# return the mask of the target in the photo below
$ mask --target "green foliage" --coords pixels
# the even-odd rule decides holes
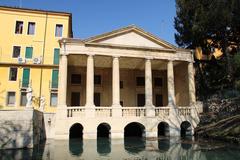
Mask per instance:
[[[213,58],[209,62],[203,61],[197,61],[197,70],[196,68],[197,75],[196,79],[198,82],[197,86],[197,90],[200,95],[206,95],[217,90],[225,88],[232,88],[234,85],[235,76],[240,76],[239,70],[236,70],[234,66],[235,63],[235,57],[232,56],[239,50],[240,38],[240,0],[210,0],[176,0],[176,16],[174,21],[174,25],[177,32],[175,35],[175,39],[177,44],[182,47],[195,49],[197,47],[201,47],[203,51],[203,54],[209,55],[213,50],[214,48],[218,48],[222,50],[223,54],[221,58],[217,60]],[[236,62],[240,65],[239,58],[237,56],[238,60]],[[231,45],[232,50],[228,50]]]

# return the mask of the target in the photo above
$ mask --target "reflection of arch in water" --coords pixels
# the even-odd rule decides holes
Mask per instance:
[[[187,121],[183,121],[181,124],[180,129],[181,127],[181,137],[192,136],[192,131],[191,124]]]
[[[145,129],[144,125],[141,124],[136,122],[131,122],[133,123],[130,123],[127,125],[126,126],[124,129],[124,137],[145,137]]]
[[[169,150],[170,146],[170,139],[169,138],[165,138],[163,139],[158,139],[158,147],[160,152],[167,152]]]
[[[107,137],[98,137],[97,140],[97,151],[100,155],[104,155],[104,156],[109,154],[110,152],[111,154],[111,139]]]
[[[69,131],[69,139],[76,138],[81,138],[82,140],[83,134],[83,127],[80,123],[76,123],[72,125]]]
[[[158,136],[169,136],[170,135],[169,131],[169,127],[168,123],[164,122],[160,122],[158,125]]]
[[[145,150],[145,145],[146,147],[145,140],[146,139],[139,137],[127,137],[125,138],[124,139],[124,147],[127,152],[131,153],[135,153],[135,154]]]
[[[97,137],[105,137],[110,138],[110,133],[111,135],[110,129],[111,131],[111,126],[109,124],[105,123],[102,123],[98,125],[97,130]]]
[[[70,139],[69,142],[69,150],[72,155],[77,156],[81,156],[81,155],[83,152],[83,143],[82,139]]]

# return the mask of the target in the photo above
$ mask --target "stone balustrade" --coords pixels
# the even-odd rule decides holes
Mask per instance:
[[[145,107],[121,107],[122,113],[121,117],[146,117],[146,112],[147,108]],[[84,117],[86,113],[85,114],[86,107],[80,106],[69,106],[71,107],[67,107],[67,117]],[[95,117],[113,117],[113,114],[112,114],[114,107],[107,107],[102,106],[98,107],[95,107]],[[156,107],[155,110],[155,116],[157,117],[168,118],[171,113],[170,112],[170,107]],[[195,108],[193,107],[177,107],[177,112],[179,116],[189,116],[191,115],[191,111]]]

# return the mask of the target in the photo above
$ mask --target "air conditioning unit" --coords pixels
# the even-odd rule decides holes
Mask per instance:
[[[41,64],[41,58],[40,57],[37,57],[33,58],[33,64]]]
[[[26,63],[26,59],[21,57],[17,57],[19,58],[17,59],[19,64],[23,64]]]

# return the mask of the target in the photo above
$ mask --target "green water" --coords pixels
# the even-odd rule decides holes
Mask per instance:
[[[68,141],[48,141],[41,145],[37,146],[33,149],[17,150],[4,150],[0,151],[0,160],[8,160],[12,159],[16,160],[21,159],[27,160],[29,159],[60,160],[65,160],[79,159],[81,160],[108,159],[119,160],[117,159],[130,160],[144,160],[148,159],[159,160],[240,160],[240,146],[226,143],[215,142],[205,141],[193,141],[189,139],[179,140],[181,139],[169,139],[165,138],[157,139],[153,139],[129,138],[116,140],[112,140],[105,138],[100,138],[97,140],[83,140],[75,139]]]

